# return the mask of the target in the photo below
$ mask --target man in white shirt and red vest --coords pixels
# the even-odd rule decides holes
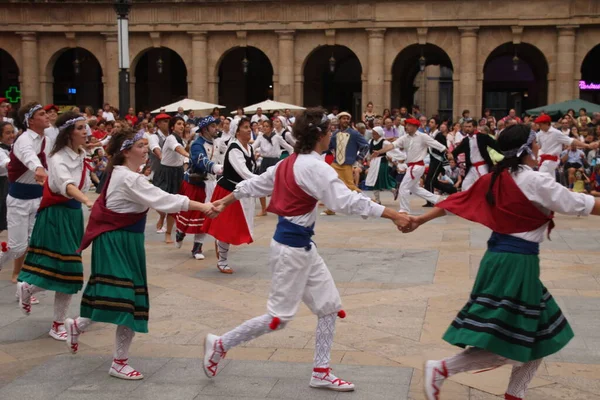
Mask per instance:
[[[11,152],[8,167],[9,193],[7,197],[7,213],[8,243],[2,243],[0,257],[0,268],[9,261],[15,260],[15,264],[12,279],[15,284],[22,265],[43,193],[43,185],[47,177],[47,165],[46,160],[54,144],[53,140],[44,135],[44,131],[50,124],[49,116],[40,104],[36,102],[30,102],[19,109],[18,118],[23,125],[24,131],[15,142]]]

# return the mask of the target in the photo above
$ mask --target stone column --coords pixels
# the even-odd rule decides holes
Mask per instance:
[[[213,99],[209,99],[208,78],[207,36],[207,32],[201,31],[203,32],[189,32],[192,38],[192,59],[191,86],[190,97],[196,100],[209,102]]]
[[[575,96],[573,83],[575,78],[575,38],[577,26],[558,26],[558,39],[556,63],[556,71],[555,102],[560,102],[574,99],[579,95]]]
[[[108,32],[102,34],[105,38],[105,70],[103,71],[104,81],[104,103],[108,103],[115,106],[119,104],[119,81],[118,46],[118,33]],[[128,110],[120,110],[123,116]],[[132,108],[135,103],[130,103]]]
[[[392,88],[393,78],[392,74],[385,74],[384,81],[384,105],[383,103],[384,108],[392,108],[395,103],[394,102],[392,98]]]
[[[384,41],[385,29],[367,29],[368,37],[368,58],[369,62],[367,68],[367,98],[363,97],[363,105],[370,101],[372,102],[376,113],[382,113],[387,102],[384,98],[385,93],[384,86],[385,69],[384,64],[384,58],[385,50]]]
[[[304,77],[299,67],[295,67],[294,82],[294,104],[302,106],[303,105],[304,87]]]
[[[459,98],[458,104],[454,106],[454,111],[455,115],[460,115],[464,109],[469,109],[474,116],[477,107],[476,103],[477,77],[477,32],[479,28],[475,27],[469,27],[467,28],[459,28],[460,34],[460,49]]]
[[[279,44],[278,60],[279,64],[278,69],[278,85],[274,95],[275,100],[292,104],[295,102],[295,87],[294,66],[295,62],[294,51],[294,36],[295,32],[292,30],[287,30],[283,31],[275,31],[278,35],[278,46]]]
[[[39,60],[37,38],[35,32],[23,32],[18,34],[20,34],[22,42],[22,59],[20,75],[21,75],[21,104],[33,101],[42,101],[39,97],[40,93],[39,69],[38,68]]]
[[[219,90],[218,86],[219,82],[219,77],[217,76],[211,75],[208,79],[208,102],[212,102],[213,103],[218,104]]]

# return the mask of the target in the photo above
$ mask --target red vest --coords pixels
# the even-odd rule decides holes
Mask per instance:
[[[10,156],[10,161],[7,167],[8,171],[8,179],[10,183],[14,182],[24,174],[28,169],[14,154],[14,146],[12,151],[11,149]],[[37,155],[42,165],[46,170],[48,169],[47,165],[45,149],[46,140],[45,136],[43,139],[40,153]]]
[[[110,183],[111,174],[108,176],[100,195],[94,204],[92,209],[87,227],[78,252],[85,250],[91,244],[94,239],[104,233],[125,228],[136,224],[145,219],[148,210],[140,213],[118,213],[111,210],[106,207],[106,193]]]
[[[294,175],[293,168],[298,155],[295,153],[279,163],[275,175],[274,187],[270,203],[266,211],[282,216],[299,216],[312,212],[317,205],[318,200],[314,198],[301,189],[296,182]]]
[[[521,191],[508,171],[504,170],[497,178],[492,191],[495,199],[495,205],[491,205],[487,202],[486,197],[493,174],[487,174],[478,179],[469,190],[451,195],[446,200],[436,204],[436,207],[441,208],[468,220],[482,224],[500,234],[510,234],[526,232],[534,230],[549,222],[548,235],[554,226],[553,214],[547,216],[536,207]]]
[[[40,206],[38,212],[45,208],[55,205],[60,204],[66,203],[72,199],[68,198],[59,194],[56,194],[51,191],[49,187],[48,178],[44,185],[43,195]],[[86,161],[83,161],[82,173],[78,189],[81,190],[85,183],[86,178],[86,174],[91,168]]]

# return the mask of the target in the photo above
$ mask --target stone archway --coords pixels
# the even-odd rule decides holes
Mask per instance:
[[[102,80],[103,72],[99,61],[91,52],[83,48],[77,47],[62,51],[57,57],[52,69],[53,83],[53,90],[52,103],[61,106],[78,106],[83,110],[86,106],[90,106],[96,109],[102,107],[103,97],[103,85]]]
[[[135,109],[138,111],[149,111],[177,101],[187,97],[188,93],[187,74],[188,72],[183,59],[174,51],[166,47],[161,47],[157,48],[150,48],[136,57],[134,70],[135,82]]]
[[[589,101],[593,103],[600,104],[600,43],[587,53],[581,65],[581,79],[579,83],[579,96],[581,99]]]
[[[273,66],[267,55],[261,50],[255,47],[248,46],[246,47],[234,47],[224,54],[218,66],[218,103],[225,106],[229,111],[233,111],[239,106],[243,107],[263,101],[267,99],[273,99]]]
[[[452,118],[453,108],[453,66],[449,55],[441,48],[433,44],[428,43],[424,45],[414,44],[406,47],[397,55],[392,66],[392,97],[391,101],[392,107],[407,107],[409,111],[412,104],[419,104],[421,111],[428,115],[438,115],[443,118]]]
[[[329,110],[336,105],[340,111],[349,111],[353,116],[362,115],[361,103],[362,99],[362,66],[358,57],[352,50],[345,46],[339,45],[327,45],[318,47],[306,58],[303,69],[304,79],[304,106],[323,106]]]
[[[3,49],[0,49],[0,97],[6,97],[9,103],[11,103],[14,109],[18,108],[18,104],[20,104],[19,70],[18,66],[15,60],[8,52]]]
[[[483,93],[483,108],[490,108],[495,118],[501,118],[507,115],[510,109],[515,109],[519,115],[528,109],[546,105],[548,97],[548,79],[549,65],[543,53],[535,46],[528,43],[521,43],[517,45],[510,43],[506,43],[499,46],[491,52],[484,64]]]

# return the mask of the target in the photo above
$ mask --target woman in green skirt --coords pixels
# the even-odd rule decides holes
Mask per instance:
[[[374,201],[381,205],[380,194],[381,190],[391,190],[395,188],[396,182],[389,173],[389,164],[385,154],[383,153],[375,157],[371,156],[369,169],[366,177],[365,184],[369,190],[374,190]],[[384,132],[383,128],[378,126],[372,129],[373,138],[369,142],[369,154],[373,154],[374,151],[380,150],[386,145],[391,143],[384,139]]]
[[[93,243],[91,273],[81,301],[80,317],[66,320],[67,344],[72,354],[78,350],[78,336],[94,321],[117,324],[114,358],[108,374],[118,378],[130,380],[142,379],[143,375],[127,364],[129,347],[136,332],[148,333],[149,304],[144,239],[147,212],[149,207],[168,214],[175,214],[182,211],[197,210],[209,215],[213,205],[191,201],[188,197],[176,194],[170,194],[151,184],[139,170],[147,162],[148,146],[143,130],[134,135],[131,130],[123,130],[112,137],[106,150],[111,156],[106,183],[92,210],[86,231],[80,246],[81,251]]]
[[[18,291],[20,308],[28,316],[31,310],[31,295],[46,290],[55,291],[54,314],[54,321],[49,334],[53,339],[65,341],[67,336],[64,326],[64,322],[72,295],[78,292],[83,287],[83,269],[81,255],[77,253],[83,234],[84,225],[81,204],[91,207],[92,203],[85,194],[90,186],[89,171],[86,167],[84,146],[87,138],[86,120],[77,113],[67,111],[56,120],[59,132],[48,162],[48,177],[44,187],[43,197],[33,230],[24,264],[19,275]]]
[[[443,338],[447,342],[467,349],[447,359],[426,361],[424,369],[424,390],[428,400],[438,400],[441,387],[446,378],[461,372],[494,368],[507,364],[514,365],[505,396],[507,400],[523,400],[527,388],[543,358],[562,349],[574,335],[571,328],[554,299],[540,280],[539,245],[546,231],[550,232],[554,225],[552,219],[553,211],[573,215],[600,215],[600,201],[589,195],[574,193],[557,183],[553,177],[535,171],[538,148],[535,133],[524,125],[515,125],[504,130],[498,139],[498,145],[505,158],[497,164],[492,173],[485,175],[468,191],[452,195],[425,215],[414,217],[410,231],[431,220],[445,215],[447,211],[472,221],[481,223],[493,230],[486,253],[482,260],[469,300],[454,319]]]

